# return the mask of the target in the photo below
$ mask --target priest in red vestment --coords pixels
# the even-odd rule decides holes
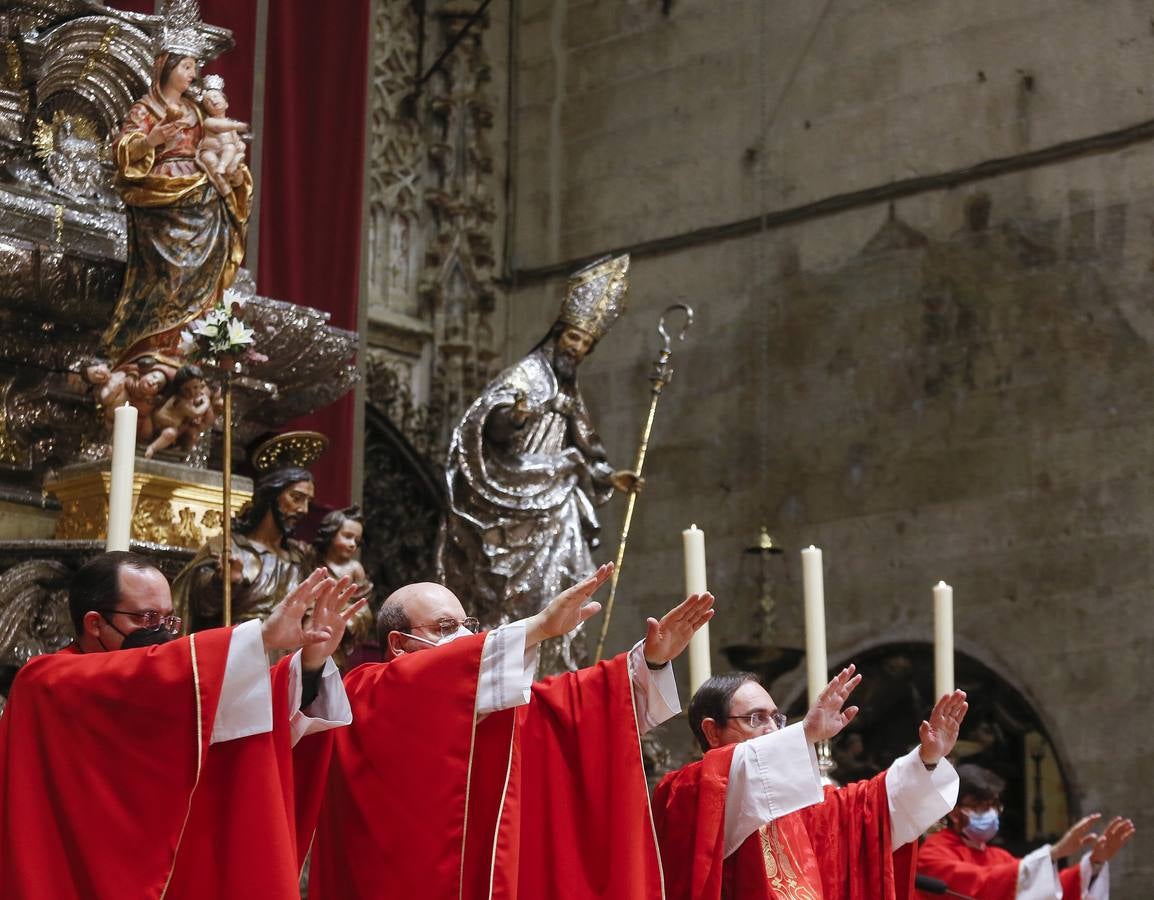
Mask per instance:
[[[660,860],[653,830],[639,736],[680,710],[670,661],[683,651],[693,633],[712,616],[712,595],[692,596],[659,620],[649,618],[646,637],[627,653],[583,670],[533,683],[540,641],[567,633],[601,608],[597,602],[585,603],[613,570],[603,565],[594,576],[558,596],[538,614],[480,635],[452,592],[436,584],[409,585],[392,594],[378,613],[378,633],[388,661],[359,667],[345,678],[355,723],[337,735],[328,789],[314,845],[309,900],[417,900],[659,900],[663,897]]]
[[[180,629],[165,576],[143,557],[114,551],[96,558],[76,572],[68,601],[78,640],[62,652],[32,658],[17,674],[0,722],[0,896],[14,900],[148,900],[196,897],[285,899],[295,896],[303,850],[297,831],[312,832],[326,759],[327,730],[350,722],[349,708],[338,673],[328,660],[355,608],[341,609],[356,586],[331,580],[319,569],[287,597],[267,620],[173,639]],[[302,649],[269,671],[267,652]]]
[[[1109,888],[1108,862],[1135,833],[1132,821],[1116,816],[1099,835],[1092,831],[1100,819],[1099,813],[1084,817],[1052,845],[1044,845],[1020,859],[1001,848],[989,845],[998,832],[1004,781],[994,773],[977,765],[968,764],[957,767],[960,783],[958,804],[946,817],[946,828],[928,837],[919,851],[918,872],[944,882],[948,889],[981,900],[1108,900]],[[1088,847],[1091,851],[1083,855],[1078,863],[1058,870],[1058,861],[1076,855]],[[933,895],[919,891],[919,899]]]
[[[785,718],[755,675],[746,672],[720,675],[706,681],[690,701],[689,722],[705,754],[703,759],[665,777],[654,792],[654,814],[665,871],[666,896],[672,900],[905,900],[912,894],[912,861],[918,835],[954,805],[958,779],[945,757],[953,748],[966,707],[964,692],[944,696],[919,728],[919,746],[874,779],[822,792],[813,745],[836,735],[857,714],[857,707],[841,708],[860,680],[851,664],[830,682],[801,722],[785,728]]]

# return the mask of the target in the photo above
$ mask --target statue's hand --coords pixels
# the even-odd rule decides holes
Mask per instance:
[[[631,493],[640,492],[643,488],[645,483],[644,479],[631,470],[617,470],[610,477],[610,483],[615,489],[625,493]]]
[[[180,128],[180,123],[175,121],[154,126],[149,132],[145,141],[152,147],[157,147],[168,143],[178,132]]]
[[[509,413],[510,420],[514,426],[519,428],[523,426],[528,419],[531,413],[531,409],[527,397],[523,391],[518,391],[515,396],[514,401]]]
[[[232,554],[229,558],[231,582],[234,587],[241,584],[243,580],[243,560]],[[214,577],[221,580],[221,555],[215,552],[212,556],[214,564]]]

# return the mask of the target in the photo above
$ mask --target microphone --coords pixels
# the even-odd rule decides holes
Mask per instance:
[[[947,895],[959,898],[963,900],[975,900],[966,895],[950,890],[945,881],[922,874],[917,874],[915,878],[915,887],[919,890],[927,893],[939,895]]]

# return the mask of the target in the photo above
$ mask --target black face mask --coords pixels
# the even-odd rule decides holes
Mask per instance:
[[[130,649],[163,644],[172,640],[174,636],[166,628],[158,628],[154,629],[139,629],[130,633],[124,638],[120,649]]]

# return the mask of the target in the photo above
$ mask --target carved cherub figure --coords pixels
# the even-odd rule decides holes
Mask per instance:
[[[138,410],[137,440],[141,441],[150,440],[154,430],[152,420],[153,413],[160,404],[162,393],[169,381],[169,370],[152,357],[146,356],[138,359],[123,370],[125,374],[125,396],[128,402]]]
[[[113,423],[115,409],[127,401],[126,373],[122,370],[112,370],[107,361],[100,359],[89,359],[80,367],[80,377],[102,410],[105,422],[109,427]]]
[[[224,83],[219,75],[209,75],[204,78],[205,90],[202,97],[202,106],[206,114],[203,120],[204,135],[197,148],[197,160],[222,196],[227,196],[242,177],[239,168],[244,161],[245,145],[239,134],[249,130],[248,124],[227,117],[228,101],[223,91]]]
[[[211,426],[215,418],[212,407],[212,395],[201,369],[194,365],[185,365],[178,371],[173,381],[173,394],[152,415],[153,427],[160,431],[145,451],[145,458],[152,458],[156,451],[168,448],[177,442],[185,450],[191,450],[202,433]]]

